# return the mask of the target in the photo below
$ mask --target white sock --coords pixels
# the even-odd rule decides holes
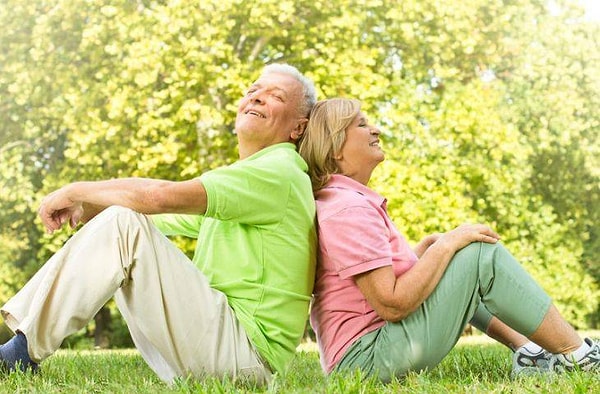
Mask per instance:
[[[529,342],[519,348],[520,349],[528,350],[526,351],[531,354],[536,354],[540,353],[543,349],[540,346],[533,342],[529,341]]]
[[[577,349],[569,354],[570,357],[577,361],[581,360],[590,350],[591,348],[589,344],[584,341],[583,341],[582,345]]]

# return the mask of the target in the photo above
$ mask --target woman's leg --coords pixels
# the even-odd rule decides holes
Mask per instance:
[[[376,332],[364,337],[366,341],[372,342],[367,346],[360,341],[349,350],[340,364],[340,368],[351,366],[356,358],[354,352],[359,348],[363,354],[360,358],[360,367],[371,373],[378,373],[382,381],[389,381],[393,375],[402,375],[409,371],[417,371],[436,366],[456,344],[464,328],[474,315],[480,302],[484,303],[489,311],[525,336],[530,335],[538,328],[550,306],[551,300],[501,244],[474,243],[459,251],[455,256],[435,290],[419,309],[400,322],[387,324]]]
[[[470,323],[490,337],[503,344],[513,351],[511,376],[514,377],[525,375],[537,374],[549,370],[550,354],[538,345],[533,342],[504,323],[488,311],[483,304],[480,304]]]
[[[538,328],[530,337],[530,339],[552,353],[556,353],[567,354],[579,348],[582,344],[582,340],[574,329],[560,314],[554,305],[552,305]]]
[[[516,331],[504,323],[494,316],[486,309],[484,304],[479,304],[479,305],[470,323],[479,330],[486,334],[486,335],[511,349],[513,351],[528,343],[529,339]]]

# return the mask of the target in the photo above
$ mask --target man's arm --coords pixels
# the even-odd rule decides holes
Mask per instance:
[[[204,214],[207,206],[207,194],[199,179],[178,182],[141,178],[125,178],[93,182],[78,182],[69,184],[51,193],[44,198],[38,212],[44,225],[48,232],[53,232],[69,222],[73,228],[80,220],[87,220],[104,208],[113,205],[124,206],[144,214],[167,213],[177,213]],[[86,207],[93,212],[85,212]]]
[[[94,217],[108,207],[104,206],[96,205],[88,203],[83,203],[82,205],[83,209],[83,213],[80,219],[80,222],[85,223],[86,223]]]

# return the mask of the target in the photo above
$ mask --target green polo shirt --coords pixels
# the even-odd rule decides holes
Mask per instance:
[[[251,156],[234,164],[207,172],[199,178],[207,192],[208,206],[205,215],[155,215],[152,220],[165,235],[183,235],[197,238],[197,245],[193,261],[206,276],[213,287],[227,295],[229,303],[253,344],[274,370],[281,371],[292,357],[304,331],[314,279],[316,247],[315,206],[306,164],[291,143],[282,143],[265,148]]]

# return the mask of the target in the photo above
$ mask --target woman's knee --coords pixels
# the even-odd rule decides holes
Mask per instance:
[[[486,260],[495,261],[498,255],[510,255],[510,253],[506,250],[502,244],[498,243],[473,242],[457,252],[455,255],[455,258],[465,258],[469,260],[478,260],[476,261]]]
[[[477,260],[479,259],[482,251],[483,244],[480,242],[474,242],[461,249],[455,253],[454,259],[466,259],[470,261]]]
[[[455,267],[452,269],[457,271],[455,275],[462,276],[465,281],[468,281],[468,278],[476,279],[478,280],[482,271],[493,271],[493,266],[498,259],[497,254],[504,248],[499,244],[494,244],[478,242],[475,242],[468,245],[462,249],[456,252],[450,264]]]

